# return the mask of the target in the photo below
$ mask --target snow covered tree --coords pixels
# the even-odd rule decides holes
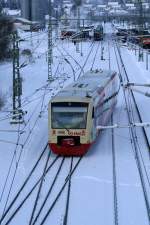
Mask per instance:
[[[0,16],[0,60],[2,60],[6,58],[10,58],[11,54],[10,48],[11,40],[11,35],[13,31],[13,24],[12,20],[8,17],[1,15]]]
[[[0,4],[0,17],[2,14],[2,4]]]

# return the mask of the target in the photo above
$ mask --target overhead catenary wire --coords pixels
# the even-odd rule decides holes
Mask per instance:
[[[74,81],[76,80],[76,76],[74,75],[78,72],[76,71],[75,71],[74,67],[70,61],[67,57],[68,56],[69,56],[73,59],[76,64],[82,69],[82,68],[78,62],[73,58],[75,57],[71,57],[70,55],[64,55],[60,48],[57,46],[56,47],[63,58],[64,62],[65,62],[70,66],[73,73]],[[64,48],[63,50],[65,51]]]
[[[85,66],[93,50],[94,46],[94,40],[91,45],[91,48],[88,54],[82,67],[83,70]],[[79,73],[78,77],[79,79],[82,73],[82,71],[80,71],[80,75]]]
[[[28,136],[26,140],[27,140],[29,136]],[[26,142],[27,141],[25,141],[24,146]],[[21,157],[20,155],[19,159]],[[43,102],[42,105],[43,107]],[[30,132],[31,134],[31,131]]]
[[[8,201],[11,189],[15,178],[16,170],[15,170],[14,176],[13,177],[13,181],[11,185],[11,186],[7,200]],[[21,144],[22,148],[22,152],[25,145],[27,142],[26,142],[29,137],[28,135],[27,138],[24,143],[23,146]],[[16,169],[18,168],[19,163],[21,156],[21,152],[19,155],[19,159],[18,160]],[[44,98],[43,99],[41,107],[41,111],[42,111]],[[7,204],[6,202],[5,208],[6,208]],[[17,147],[19,145],[17,142]],[[38,44],[37,48],[39,46]],[[31,130],[30,133],[31,135]],[[34,48],[34,50],[35,50],[35,49]],[[37,120],[36,119],[36,121],[37,121]],[[35,125],[35,124],[34,123],[34,125]],[[34,127],[34,126],[33,125],[33,127]],[[20,132],[19,133],[20,135]],[[4,209],[4,210],[5,210],[6,209]]]
[[[137,146],[139,150],[139,155],[140,153],[142,163],[144,168],[145,173],[148,183],[150,189],[150,179],[148,173],[146,169],[146,167],[143,157],[141,150],[141,148],[138,141],[137,132],[135,128],[135,138],[137,142]],[[130,105],[130,110],[132,118],[132,121],[135,121],[134,116],[134,111],[132,101],[132,97],[129,91],[129,96],[128,100]]]
[[[139,120],[142,124],[142,120],[140,112],[136,103],[136,101],[133,93],[132,90],[130,92],[132,96],[136,109],[139,119]],[[122,63],[122,69],[124,70],[125,76],[122,80],[122,82],[124,78],[125,84],[127,83],[130,83],[129,80],[125,67],[123,63],[122,58],[120,58]],[[149,139],[148,139],[146,131],[144,127],[142,129],[147,145],[148,149],[150,150],[150,146]],[[119,49],[119,47],[117,44],[117,49]],[[118,51],[118,52],[120,56],[120,51]],[[149,152],[149,158],[150,156],[150,151]]]
[[[82,71],[83,75],[84,73],[84,71],[81,65],[69,52],[62,46],[61,47],[73,61],[79,66]]]
[[[8,179],[11,169],[13,162],[14,159],[16,162],[15,170],[13,175],[12,179],[8,193],[4,207],[2,215],[3,215],[7,206],[10,195],[13,185],[15,178],[19,163],[18,163],[20,160],[21,156],[21,152],[23,148],[23,147],[22,145],[20,151],[19,156],[17,161],[17,150],[20,139],[21,136],[19,130],[20,132],[20,123],[18,126],[18,133],[16,147],[14,151],[14,152],[10,165],[6,179],[4,185],[1,196],[1,200],[2,199],[4,192]]]
[[[90,69],[92,72],[93,68],[96,58],[100,45],[100,42],[99,42],[94,56],[92,64]]]
[[[1,140],[0,141],[6,142],[4,143],[9,143],[16,144],[14,143],[9,141]],[[8,176],[10,173],[10,169],[9,170],[8,175],[7,176],[5,184],[6,182],[7,184]],[[43,99],[41,107],[41,110],[42,112],[44,97]],[[12,163],[14,159],[14,157],[12,157],[11,165],[10,168],[11,168],[12,167]],[[26,127],[28,122],[30,121],[28,120],[27,124],[26,122],[24,129]],[[20,144],[17,143],[17,145],[20,145],[22,147],[24,145]],[[23,129],[20,133],[21,135],[23,133]],[[4,191],[3,189],[2,194],[3,196],[3,191]],[[44,95],[42,96],[45,96],[45,92]],[[41,116],[41,111],[40,113]],[[2,199],[2,195],[1,197]],[[46,84],[46,86],[47,86],[47,85]],[[39,105],[39,104],[38,103],[38,105]],[[9,118],[9,117],[8,116],[8,118]],[[31,132],[30,131],[30,133],[31,133]],[[4,186],[5,186],[5,185],[4,184]]]
[[[17,165],[15,169],[11,185],[9,190],[9,194],[8,194],[4,209],[3,214],[4,214],[5,209],[7,205],[8,200],[11,192],[12,188],[15,178],[17,170],[19,165],[19,161],[20,161],[23,150],[27,142],[27,141],[29,138],[37,122],[40,117],[39,116],[38,116],[34,124],[27,137],[25,141],[21,146],[22,147],[21,149],[17,163]],[[8,177],[10,173],[10,169],[9,168],[8,174],[6,178],[6,179],[3,191],[2,190],[2,195],[4,194],[4,190],[7,183]],[[12,164],[15,158],[13,155],[10,167],[11,169],[12,165]],[[42,106],[43,108],[43,104],[44,98],[42,102]],[[40,116],[41,116],[41,113],[43,112],[40,112]],[[18,144],[18,142],[16,146],[20,145]],[[15,152],[17,151],[14,151],[14,154],[16,154]],[[42,110],[42,108],[40,109]],[[20,139],[20,136],[19,137]]]
[[[41,112],[42,110],[43,105],[44,97],[43,98],[43,99],[41,107]],[[27,139],[29,137],[28,135]],[[42,95],[44,96],[45,96],[46,95]],[[29,123],[29,120],[28,121]],[[26,125],[25,124],[25,126],[26,126]],[[22,130],[22,132],[23,132],[23,131]],[[31,133],[31,132],[30,131],[30,133]]]

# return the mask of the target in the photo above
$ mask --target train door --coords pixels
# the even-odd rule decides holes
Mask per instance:
[[[103,91],[99,97],[99,100],[97,104],[94,108],[94,123],[95,131],[97,132],[96,135],[100,134],[99,133],[99,131],[96,131],[96,127],[100,125],[103,125],[103,118],[104,110],[104,106],[103,102],[104,102],[105,93]]]
[[[90,137],[91,140],[89,141],[93,142],[96,138],[97,134],[96,129],[96,124],[95,113],[95,109],[93,105],[92,110],[92,124],[91,128]]]

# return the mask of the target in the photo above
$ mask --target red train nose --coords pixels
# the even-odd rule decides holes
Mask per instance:
[[[61,142],[61,146],[67,147],[68,146],[75,146],[75,142],[73,138],[65,138],[67,139],[63,139]]]

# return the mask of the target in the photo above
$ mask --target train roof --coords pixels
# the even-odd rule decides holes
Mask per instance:
[[[95,93],[102,91],[109,81],[113,78],[116,73],[115,71],[109,71],[111,70],[105,71],[100,70],[97,70],[93,71],[89,71],[87,72],[75,82],[71,84],[58,93],[52,100],[52,102],[65,101],[70,101],[70,97],[72,101],[85,101],[89,102],[91,98],[95,97]]]

